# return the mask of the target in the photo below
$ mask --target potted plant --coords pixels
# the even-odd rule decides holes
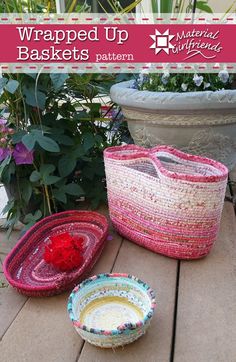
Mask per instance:
[[[209,157],[222,162],[231,170],[236,164],[236,91],[233,87],[233,77],[223,70],[218,74],[170,74],[166,71],[162,74],[140,74],[136,80],[118,83],[112,86],[110,91],[112,100],[120,105],[123,113],[128,122],[129,129],[135,143],[144,146],[149,147],[159,144],[171,145],[184,151]]]

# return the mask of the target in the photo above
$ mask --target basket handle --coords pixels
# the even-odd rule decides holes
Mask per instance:
[[[160,178],[161,174],[160,169],[161,165],[161,161],[157,160],[155,156],[151,157],[152,151],[154,149],[147,149],[143,147],[135,145],[131,144],[133,145],[118,146],[110,147],[104,150],[104,159],[108,159],[116,161],[124,162],[124,164],[128,164],[131,165],[141,159],[146,160],[150,163],[152,163],[155,170],[157,174],[157,178]]]
[[[156,165],[159,172],[163,176],[170,178],[190,181],[197,182],[217,182],[226,179],[228,174],[228,170],[226,166],[214,160],[209,159],[205,157],[189,154],[176,149],[170,146],[161,145],[153,148],[149,151],[149,156]],[[205,172],[201,174],[196,174],[192,173],[190,174],[182,173],[178,171],[171,171],[166,168],[157,156],[165,156],[174,161],[184,166],[200,167],[204,170],[211,170],[211,174],[205,174]]]
[[[129,163],[135,162],[136,160],[141,158],[146,159],[152,163],[157,173],[158,178],[166,177],[168,178],[184,180],[196,182],[214,182],[226,179],[228,174],[228,169],[222,164],[218,162],[204,157],[193,155],[188,154],[178,150],[170,146],[162,145],[157,146],[150,149],[146,149],[142,147],[135,145],[128,145],[124,146],[118,146],[107,148],[104,152],[104,157],[108,159],[113,159],[119,161],[129,161]],[[174,172],[169,170],[164,166],[162,162],[158,157],[158,155],[165,155],[171,160],[181,163],[183,165],[191,165],[191,164],[196,166],[200,163],[204,167],[212,169],[212,175],[197,175],[193,174],[191,175],[179,172]]]
[[[135,145],[131,144],[133,145],[118,146],[110,147],[104,150],[104,157],[109,159],[120,160],[131,160],[142,157],[148,156],[150,152],[150,149],[146,149],[140,146]]]

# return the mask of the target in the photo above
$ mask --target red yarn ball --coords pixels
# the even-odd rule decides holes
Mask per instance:
[[[84,244],[84,239],[85,238],[70,234],[66,232],[59,235],[51,236],[50,238],[50,242],[45,248],[44,256],[44,260],[48,263],[53,265],[54,267],[63,272],[73,270],[71,269],[79,268],[82,264],[84,260],[83,256]]]

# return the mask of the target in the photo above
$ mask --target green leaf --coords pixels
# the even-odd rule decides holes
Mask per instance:
[[[14,134],[13,134],[12,138],[13,144],[15,144],[21,142],[24,135],[26,135],[26,131],[22,130],[21,130],[17,132]]]
[[[15,201],[14,199],[12,200],[8,200],[7,204],[6,205],[3,209],[1,214],[4,215],[9,213],[14,206]]]
[[[44,185],[50,185],[54,184],[60,180],[60,177],[51,175],[46,175],[42,178],[44,179],[42,180]]]
[[[24,223],[26,224],[24,228],[24,231],[28,230],[31,226],[32,226],[42,217],[42,213],[41,210],[37,210],[34,214],[30,213],[26,215],[24,219]]]
[[[34,135],[32,133],[28,133],[30,134],[27,134],[22,137],[22,141],[25,146],[26,146],[28,150],[32,150],[34,148],[36,140],[35,139]]]
[[[63,191],[59,190],[54,190],[53,193],[54,198],[61,202],[66,204],[67,202],[67,197],[65,193]]]
[[[89,164],[85,166],[83,170],[83,174],[85,178],[86,176],[86,179],[93,180],[94,177],[96,173],[96,171],[94,167],[91,167],[93,166]]]
[[[89,103],[91,104],[86,104],[90,110],[90,114],[94,115],[92,116],[97,116],[99,117],[100,115],[101,103]]]
[[[160,0],[160,8],[159,11],[156,11],[158,14],[160,10],[161,15],[162,14],[165,13],[172,13],[173,1],[174,0]],[[153,2],[152,3],[153,5]]]
[[[23,88],[23,94],[25,97],[26,103],[31,106],[34,107],[38,107],[43,110],[45,109],[46,97],[46,95],[42,92],[37,90],[35,96],[35,88],[33,85],[27,86],[25,85]],[[37,98],[36,100],[36,96],[37,94]]]
[[[86,153],[84,149],[83,145],[78,145],[74,151],[72,153],[72,157],[76,158],[81,157],[83,157],[85,154]]]
[[[14,94],[17,89],[19,85],[19,82],[15,80],[11,80],[13,79],[9,80],[7,84],[6,84],[4,88],[6,89],[4,90],[6,90],[12,94]]]
[[[2,173],[2,180],[3,184],[9,184],[11,180],[12,175],[15,174],[15,163],[11,162],[9,163],[11,164],[6,165]]]
[[[196,8],[204,12],[209,13],[213,13],[213,12],[211,8],[206,1],[197,1],[196,6]]]
[[[65,73],[51,73],[50,76],[52,83],[55,89],[55,90],[59,90],[64,84],[65,82],[69,77],[69,75]]]
[[[1,178],[6,166],[10,163],[11,159],[11,156],[9,156],[3,160],[0,165],[0,180]]]
[[[60,150],[59,146],[58,145],[54,140],[49,137],[45,136],[42,134],[38,134],[37,139],[37,141],[41,148],[42,148],[47,151],[52,152],[59,152]]]
[[[57,182],[56,187],[59,189],[65,186],[66,182],[67,182],[66,178],[62,178]]]
[[[59,173],[61,177],[65,177],[69,175],[75,168],[77,163],[75,158],[74,158],[70,155],[65,155],[60,159],[58,163],[58,167]]]
[[[50,164],[42,164],[40,168],[40,174],[41,182],[45,185],[50,185],[55,183],[59,181],[60,179],[60,177],[52,175],[49,175],[54,172],[56,168],[54,165]]]
[[[102,144],[103,143],[103,139],[101,135],[96,135],[95,137],[97,144]]]
[[[74,144],[74,142],[72,138],[66,135],[60,134],[52,134],[53,139],[58,143],[59,143],[66,146],[73,146]]]
[[[74,116],[74,120],[78,121],[85,120],[89,119],[89,115],[86,111],[82,110],[84,111],[78,111]]]
[[[38,182],[40,180],[41,176],[39,172],[35,171],[34,170],[30,176],[30,181],[34,183],[34,182]]]
[[[42,176],[43,178],[46,175],[48,175],[54,172],[56,168],[54,165],[50,164],[45,164],[41,165],[40,169],[40,173]]]
[[[36,79],[37,75],[37,73],[25,73],[26,75],[33,79]]]
[[[84,194],[84,192],[82,188],[78,184],[74,183],[69,183],[71,184],[68,184],[63,187],[63,191],[66,193],[70,195],[76,196],[80,196]]]
[[[37,137],[37,135],[40,135],[44,133],[50,133],[51,128],[45,125],[41,124],[39,125],[32,125],[28,126],[28,130],[31,132]]]
[[[7,78],[0,78],[0,90],[1,92],[6,84],[7,84],[8,80]]]
[[[85,179],[93,180],[96,176],[97,174],[99,177],[99,179],[103,179],[105,176],[105,172],[104,163],[102,159],[98,157],[97,158],[86,164],[82,171],[82,177]]]
[[[94,146],[96,142],[94,135],[90,133],[86,133],[85,132],[84,137],[83,147],[85,151],[86,152]]]
[[[21,185],[21,193],[23,200],[27,203],[28,203],[31,197],[32,193],[32,188],[31,183],[27,180],[24,179],[24,183],[22,184]]]
[[[32,182],[36,182],[40,180],[42,184],[46,185],[50,185],[55,183],[59,181],[61,178],[57,176],[51,175],[50,174],[54,172],[56,168],[54,165],[50,164],[42,164],[40,168],[40,172],[34,171],[32,173],[30,177],[30,181]]]

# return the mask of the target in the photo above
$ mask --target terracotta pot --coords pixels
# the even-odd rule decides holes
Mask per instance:
[[[140,91],[132,88],[133,80],[116,84],[111,89],[111,96],[112,100],[121,106],[123,114],[128,122],[129,129],[135,143],[140,146],[151,147],[158,145],[170,145],[183,151],[190,153],[212,158],[223,163],[231,170],[236,164],[236,90],[204,91],[180,93],[176,92],[160,92]]]

